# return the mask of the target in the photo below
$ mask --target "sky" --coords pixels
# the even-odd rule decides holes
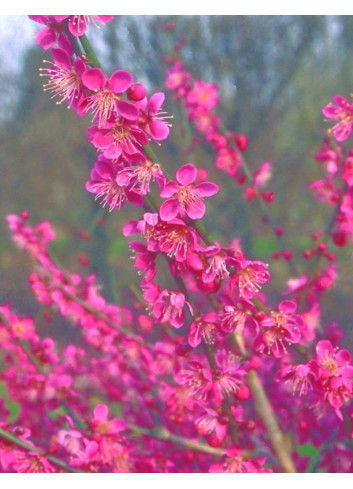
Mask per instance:
[[[34,42],[34,35],[37,29],[37,27],[34,22],[29,19],[26,15],[0,15],[0,43],[1,65],[5,66],[6,70],[10,72],[17,69],[21,63],[22,55],[29,44]]]

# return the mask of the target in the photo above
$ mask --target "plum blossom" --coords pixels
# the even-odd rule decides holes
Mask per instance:
[[[162,190],[160,196],[168,199],[160,206],[160,216],[163,221],[169,221],[175,218],[179,213],[183,218],[186,214],[190,219],[200,219],[205,215],[206,208],[201,197],[206,197],[214,195],[218,192],[219,188],[216,184],[209,182],[204,182],[194,185],[197,175],[197,170],[195,166],[188,162],[187,164],[178,169],[176,173],[176,181],[168,181]]]
[[[122,100],[122,96],[133,83],[133,78],[130,72],[122,70],[114,71],[108,80],[103,71],[99,68],[89,68],[82,73],[82,82],[85,88],[89,90],[88,95],[82,99],[78,107],[78,115],[82,116],[91,111],[93,115],[93,120],[97,121],[98,127],[102,127],[108,120],[119,115],[130,121],[136,121],[139,113],[138,108],[133,104],[127,101]]]
[[[143,284],[144,292],[144,298],[151,306],[153,314],[157,321],[170,324],[175,328],[180,328],[184,325],[185,317],[184,306],[187,306],[191,315],[193,315],[193,310],[190,303],[186,299],[184,294],[176,290],[161,289],[158,285],[152,282],[146,282]]]
[[[160,112],[160,109],[165,99],[164,93],[159,92],[152,95],[148,101],[146,98],[136,104],[140,110],[139,121],[139,126],[148,132],[156,141],[165,140],[168,136],[170,131],[168,125],[164,120],[169,117],[164,112]]]
[[[261,261],[252,261],[244,259],[238,261],[238,269],[231,279],[230,284],[231,289],[237,288],[239,292],[240,297],[250,301],[259,291],[262,285],[270,281],[270,274],[268,271],[268,265]]]
[[[254,348],[258,351],[273,355],[277,358],[283,357],[287,352],[286,345],[294,343],[299,343],[302,337],[301,330],[303,326],[303,322],[300,316],[295,314],[297,307],[296,302],[285,300],[279,303],[278,311],[273,311],[261,321],[261,326],[264,328],[258,337],[254,340]]]
[[[338,416],[342,419],[342,415],[339,410],[345,402],[347,398],[353,398],[353,372],[352,357],[349,351],[345,349],[339,350],[334,348],[329,340],[320,340],[316,347],[316,358],[310,362],[310,366],[315,378],[317,388],[321,390],[325,400],[335,409]]]
[[[335,95],[333,98],[333,102],[325,106],[322,110],[323,115],[329,119],[338,121],[331,129],[333,135],[337,141],[343,141],[347,139],[353,131],[353,103],[349,103],[347,99],[340,95]]]
[[[86,69],[86,65],[80,57],[77,57],[73,63],[65,50],[58,48],[53,48],[52,51],[53,62],[48,62],[50,66],[47,68],[40,69],[40,76],[44,76],[49,77],[49,81],[43,85],[44,91],[51,91],[53,94],[51,98],[58,97],[59,99],[58,104],[67,101],[69,107],[76,109],[80,98],[84,96],[83,85],[81,79],[82,74]]]
[[[202,340],[210,344],[214,343],[214,338],[218,328],[217,324],[218,320],[218,314],[210,312],[204,315],[205,316],[197,317],[191,324],[189,329],[188,340],[189,345],[195,348],[201,344]]]
[[[122,157],[126,162],[133,163],[139,163],[143,162],[145,158],[142,146],[149,143],[148,137],[144,131],[131,122],[121,117],[116,117],[111,120],[106,122],[103,128],[95,125],[89,127],[87,133],[87,138],[89,142],[103,154],[106,159],[116,160]]]
[[[99,199],[102,206],[108,205],[111,212],[114,209],[121,209],[125,204],[127,200],[138,206],[143,206],[143,198],[135,191],[127,186],[119,185],[116,180],[118,165],[113,165],[110,161],[100,157],[95,163],[90,175],[90,179],[86,184],[86,189],[90,192],[96,195],[95,200]]]
[[[69,16],[65,15],[55,15],[55,20],[62,21],[68,18],[68,27],[71,34],[76,37],[80,37],[84,35],[87,29],[90,22],[92,22],[96,27],[100,27],[100,24],[104,24],[114,19],[114,15],[73,15]]]

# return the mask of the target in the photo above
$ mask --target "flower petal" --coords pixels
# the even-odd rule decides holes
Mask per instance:
[[[66,70],[70,70],[71,66],[71,61],[69,55],[63,50],[59,48],[53,48],[51,52],[54,61],[56,65],[57,65],[61,68]]]
[[[159,92],[154,94],[150,97],[148,104],[148,112],[152,115],[156,114],[158,112],[162,105],[165,99],[165,96],[163,92]]]
[[[204,182],[195,186],[193,190],[195,194],[199,196],[204,197],[212,196],[219,192],[219,186],[211,182]]]
[[[114,72],[113,73],[110,78],[108,84],[109,90],[115,93],[122,93],[124,92],[132,85],[133,81],[133,77],[131,73],[127,71],[119,70]]]
[[[160,120],[157,119],[152,121],[149,125],[149,129],[150,133],[153,138],[154,139],[158,141],[165,140],[169,136],[170,130],[166,123]]]
[[[195,181],[197,174],[197,170],[195,166],[190,163],[188,163],[183,166],[177,170],[176,174],[176,178],[178,182],[182,185],[186,186],[191,184]]]
[[[104,73],[101,69],[97,68],[88,68],[82,75],[82,81],[86,88],[93,91],[96,90],[100,91],[101,89],[102,91],[106,84],[106,78]]]
[[[178,215],[179,209],[179,204],[178,200],[173,198],[174,199],[169,199],[164,202],[161,206],[160,209],[160,216],[163,221],[169,221],[176,217]]]
[[[174,181],[170,181],[166,183],[160,193],[160,197],[164,198],[168,198],[175,194],[177,192],[178,188],[178,186],[176,182]]]
[[[134,105],[126,101],[122,100],[121,100],[117,102],[117,104],[118,110],[120,115],[126,119],[130,121],[136,121],[138,117],[139,113],[138,108]]]
[[[187,205],[185,210],[187,215],[192,219],[199,219],[203,217],[206,211],[206,207],[204,203],[201,199],[198,199],[193,202],[192,203]]]

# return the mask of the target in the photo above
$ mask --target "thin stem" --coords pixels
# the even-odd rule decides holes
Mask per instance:
[[[83,35],[79,37],[81,43],[85,51],[88,58],[88,63],[92,65],[101,69],[102,69],[102,67],[91,44],[86,35]]]
[[[140,427],[134,426],[127,426],[131,431],[136,433],[146,435],[151,437],[178,444],[190,449],[217,456],[223,456],[226,450],[214,448],[208,445],[201,442],[195,441],[176,435],[172,433],[164,427],[158,427],[152,430]]]
[[[64,469],[69,472],[78,473],[82,473],[82,471],[72,468],[71,466],[54,456],[46,453],[42,450],[18,438],[14,435],[8,432],[2,428],[0,428],[0,437],[26,450],[30,452],[34,452],[46,458],[54,464]]]
[[[250,370],[247,377],[248,384],[254,398],[255,404],[255,409],[265,426],[274,452],[275,453],[282,470],[287,473],[295,473],[296,471],[295,466],[288,448],[283,434],[279,427],[277,420],[267,396],[257,372],[254,370]],[[243,342],[242,336],[238,333],[234,333],[234,337],[236,342],[243,357],[247,358],[247,352]]]

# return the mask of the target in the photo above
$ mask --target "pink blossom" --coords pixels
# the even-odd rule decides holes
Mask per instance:
[[[253,184],[255,188],[261,188],[265,187],[272,176],[272,172],[271,163],[270,161],[264,161],[257,170],[253,172]]]
[[[150,192],[150,181],[157,181],[157,182],[161,188],[165,182],[165,177],[158,164],[148,159],[142,163],[137,165],[125,167],[117,172],[116,180],[118,184],[128,186],[132,189],[136,189],[141,195],[145,195]]]
[[[164,93],[159,92],[152,95],[148,101],[146,99],[136,104],[140,111],[139,122],[139,126],[150,134],[156,141],[165,140],[168,136],[170,131],[168,125],[164,120],[168,117],[165,112],[160,112],[160,109],[164,101],[165,97]]]
[[[115,418],[108,420],[108,406],[104,404],[98,404],[94,409],[93,414],[93,418],[91,421],[91,425],[95,432],[107,435],[115,435],[126,429],[126,423],[123,419]]]
[[[237,264],[238,260],[234,256],[234,249],[223,248],[220,244],[216,242],[215,245],[209,246],[203,250],[203,254],[207,261],[205,268],[202,274],[202,281],[206,283],[215,281],[216,280],[222,280],[226,278],[230,275],[229,268]]]
[[[217,105],[219,101],[218,92],[218,87],[216,83],[206,83],[201,80],[196,80],[192,89],[188,93],[186,99],[186,103],[190,106],[198,105],[208,110],[213,108]]]
[[[185,222],[180,219],[176,218],[167,222],[159,220],[154,226],[149,229],[147,234],[148,248],[152,251],[159,251],[166,254],[168,257],[173,258],[178,262],[183,262],[188,259],[189,250],[192,250],[196,245],[198,241],[198,236],[195,230],[187,226]]]
[[[200,219],[205,215],[206,208],[201,197],[206,197],[211,196],[217,193],[219,189],[216,184],[209,182],[205,182],[195,185],[193,185],[197,175],[197,168],[193,165],[189,163],[176,170],[176,181],[168,181],[160,193],[161,197],[168,199],[161,205],[160,212],[160,216],[163,221],[169,221],[175,218],[179,214],[183,217],[186,215],[192,219]]]
[[[329,104],[322,109],[322,112],[324,116],[331,120],[335,120],[340,121],[333,126],[331,130],[334,136],[337,141],[343,141],[347,139],[352,132],[353,128],[353,104],[349,103],[347,99],[340,95],[335,95],[333,98],[333,103]]]
[[[199,416],[195,419],[195,423],[197,427],[200,434],[205,435],[215,434],[217,439],[221,442],[223,441],[227,434],[227,423],[225,423],[223,417],[218,412],[211,408],[203,407],[204,413]]]
[[[102,206],[108,205],[111,212],[114,209],[121,209],[125,204],[127,200],[138,206],[143,206],[143,198],[132,189],[118,184],[116,180],[118,165],[114,165],[108,160],[101,158],[99,158],[95,163],[90,175],[90,179],[86,184],[86,189],[90,192],[96,195],[95,200],[99,199]]]
[[[179,96],[183,96],[187,93],[189,89],[189,85],[191,77],[191,74],[185,71],[183,66],[181,62],[177,61],[171,69],[167,70],[166,86],[168,90],[172,90],[176,92]]]
[[[73,15],[71,16],[54,16],[58,20],[63,20],[69,17],[68,25],[70,33],[75,37],[79,37],[85,34],[89,24],[91,21],[96,27],[100,27],[100,24],[104,24],[112,20],[115,17],[112,15]]]
[[[84,95],[83,86],[81,79],[82,74],[86,68],[84,61],[80,58],[76,58],[73,64],[72,63],[69,55],[63,49],[55,48],[52,51],[53,62],[48,62],[50,66],[45,69],[41,69],[40,76],[45,76],[49,77],[49,82],[43,85],[44,91],[51,91],[53,94],[51,98],[58,97],[59,99],[58,104],[67,101],[69,107],[76,109],[80,99]]]
[[[185,317],[184,306],[187,306],[191,315],[193,315],[192,308],[182,292],[164,289],[161,290],[157,285],[147,281],[144,285],[144,297],[147,302],[151,303],[153,313],[157,321],[164,323],[169,323],[176,328],[181,328],[185,321]]]
[[[245,260],[239,260],[238,270],[231,279],[230,284],[231,289],[238,287],[240,297],[249,300],[257,294],[261,288],[263,284],[267,283],[270,279],[270,275],[268,271],[268,265],[260,261],[252,261],[243,259]]]
[[[71,56],[74,52],[71,41],[65,33],[64,31],[64,27],[62,24],[60,16],[42,15],[35,15],[31,16],[28,16],[30,19],[46,26],[36,34],[36,41],[39,46],[46,50],[52,47],[57,43],[60,47],[65,49]]]
[[[313,181],[308,187],[315,192],[318,200],[327,202],[330,205],[336,205],[340,198],[340,191],[336,184],[331,177],[325,177],[325,178]]]
[[[323,393],[324,398],[328,401],[331,406],[335,408],[337,415],[341,418],[340,408],[345,402],[348,397],[353,398],[353,372],[352,357],[349,351],[345,349],[340,350],[334,349],[330,341],[326,340],[320,340],[316,347],[316,358],[310,362],[316,381]]]
[[[134,259],[134,263],[135,269],[136,267],[140,274],[145,273],[145,279],[148,281],[153,280],[156,274],[156,264],[155,266],[156,253],[151,252],[148,250],[146,245],[138,241],[134,242],[130,242],[129,247],[133,250],[134,254],[132,257]]]
[[[203,339],[206,343],[210,344],[214,343],[214,338],[217,332],[218,326],[218,317],[216,313],[208,313],[203,316],[197,318],[191,324],[189,328],[188,341],[189,345],[194,348],[200,345]]]
[[[78,109],[78,115],[84,115],[91,111],[93,115],[93,120],[97,120],[98,127],[100,128],[112,118],[119,115],[130,121],[136,121],[139,113],[138,108],[133,104],[127,101],[122,100],[122,96],[133,83],[133,78],[130,72],[121,70],[114,71],[108,80],[103,71],[99,68],[88,68],[82,74],[82,82],[85,88],[89,90],[89,94],[81,100]]]
[[[241,334],[244,328],[247,324],[252,326],[257,333],[260,325],[256,319],[256,310],[254,305],[251,301],[244,299],[232,300],[232,298],[228,296],[222,296],[222,302],[224,302],[223,311],[220,317],[220,323],[222,331],[229,333],[236,331]]]
[[[217,156],[215,164],[216,168],[224,171],[233,178],[237,174],[239,169],[241,166],[241,161],[239,156],[237,152],[232,148],[222,148],[217,152]]]
[[[308,391],[312,390],[313,388],[314,379],[312,371],[309,365],[302,364],[294,366],[289,365],[282,368],[280,375],[286,382],[290,382],[292,384],[293,392],[294,393],[298,392],[299,396],[307,395]]]
[[[198,362],[189,362],[188,365],[189,369],[183,369],[179,370],[175,377],[175,379],[179,385],[182,385],[186,387],[190,395],[193,395],[202,400],[206,400],[209,396],[213,388],[213,384],[212,375],[209,369],[205,368]]]
[[[237,391],[237,390],[244,382],[244,378],[247,372],[241,367],[240,359],[232,353],[222,349],[215,354],[215,359],[217,366],[217,370],[214,376],[214,388],[216,397],[224,398]]]
[[[277,358],[283,357],[287,352],[286,345],[294,343],[299,343],[301,339],[301,329],[303,325],[302,319],[299,315],[295,314],[297,307],[296,302],[285,300],[280,303],[278,307],[278,311],[272,311],[270,315],[265,317],[261,322],[261,326],[264,328],[258,337],[254,340],[254,348],[258,351],[273,355]]]

